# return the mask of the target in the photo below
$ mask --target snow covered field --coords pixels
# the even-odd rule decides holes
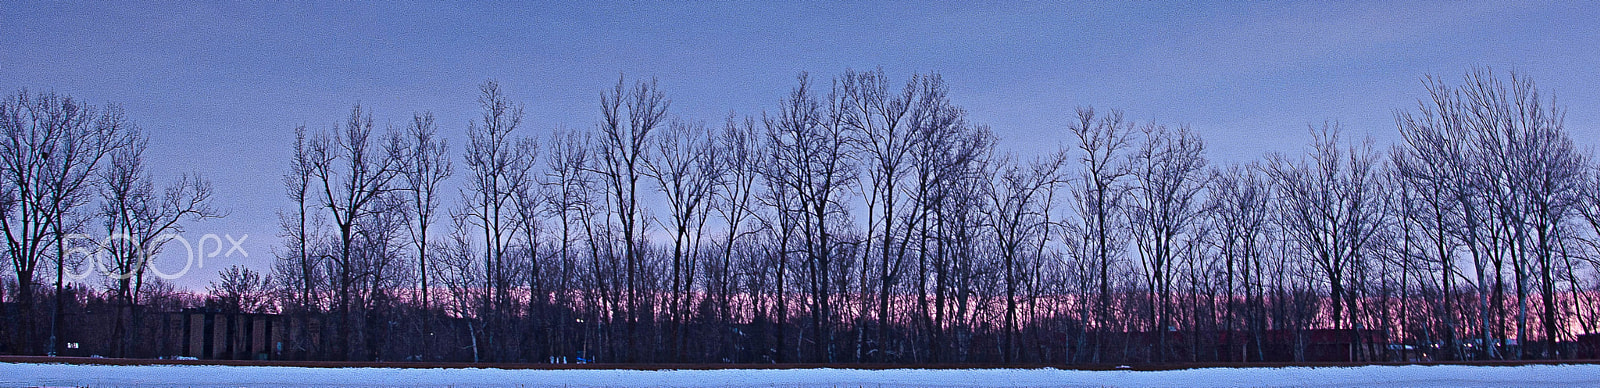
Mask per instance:
[[[1451,387],[1474,386],[1600,387],[1600,365],[1544,365],[1505,367],[1477,366],[1379,366],[1312,368],[1218,368],[1163,371],[1085,371],[1049,369],[881,370],[821,369],[757,370],[675,370],[663,371],[448,369],[264,367],[155,365],[134,366],[0,363],[0,386],[177,387],[660,387],[979,387],[1266,386],[1349,387],[1360,386],[1401,387],[1428,386]]]

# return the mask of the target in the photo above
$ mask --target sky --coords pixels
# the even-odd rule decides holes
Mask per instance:
[[[207,255],[238,240],[240,251],[205,258],[176,283],[198,290],[228,265],[241,264],[266,273],[278,244],[278,213],[290,207],[281,179],[288,166],[295,126],[330,130],[358,103],[371,110],[379,126],[402,127],[416,112],[432,112],[459,160],[467,124],[477,116],[477,85],[493,79],[525,110],[522,134],[543,139],[557,128],[591,129],[600,118],[599,95],[619,79],[656,79],[671,102],[670,116],[716,124],[731,114],[755,115],[774,109],[802,71],[821,81],[851,70],[882,69],[895,80],[918,73],[939,72],[971,122],[991,126],[1003,151],[1029,158],[1070,144],[1066,128],[1077,107],[1121,110],[1129,120],[1188,126],[1204,138],[1214,164],[1252,161],[1269,152],[1302,152],[1310,140],[1307,126],[1338,121],[1348,138],[1370,137],[1379,146],[1395,141],[1395,111],[1415,109],[1428,74],[1456,84],[1474,66],[1524,73],[1567,109],[1566,128],[1585,151],[1600,143],[1600,6],[1586,2],[1364,1],[1330,2],[916,2],[909,1],[671,2],[8,2],[0,3],[0,93],[55,92],[96,104],[118,104],[151,138],[146,160],[160,185],[192,171],[212,181],[225,218],[187,224],[184,238],[198,245],[205,234],[220,236],[203,247],[169,247],[157,264],[170,274],[183,266],[185,248]]]

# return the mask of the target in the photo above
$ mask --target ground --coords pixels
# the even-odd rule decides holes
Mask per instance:
[[[1146,386],[1227,387],[1252,386],[1350,387],[1355,386],[1401,387],[1433,386],[1444,387],[1585,387],[1600,386],[1600,364],[1499,366],[1464,365],[1404,366],[1205,368],[1148,371],[1120,370],[1005,369],[765,369],[655,370],[576,369],[556,370],[475,368],[335,368],[271,366],[189,365],[126,365],[0,362],[0,386],[156,387],[661,387],[1142,387]]]

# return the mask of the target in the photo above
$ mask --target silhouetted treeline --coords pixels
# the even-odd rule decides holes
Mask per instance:
[[[427,112],[380,130],[368,108],[355,106],[340,126],[298,130],[285,167],[280,246],[271,269],[231,267],[201,295],[185,293],[145,273],[149,256],[184,221],[222,215],[209,207],[210,185],[193,176],[156,191],[141,163],[142,137],[115,108],[91,109],[64,97],[19,93],[0,103],[5,134],[3,216],[13,277],[5,282],[5,353],[38,354],[59,348],[43,334],[50,321],[97,333],[94,346],[113,356],[174,356],[173,311],[267,318],[276,334],[251,340],[268,358],[526,362],[701,362],[1070,363],[1313,360],[1384,361],[1593,357],[1600,275],[1600,171],[1563,128],[1564,110],[1525,77],[1474,69],[1458,82],[1425,78],[1429,98],[1395,112],[1401,142],[1387,147],[1345,136],[1336,122],[1309,127],[1307,147],[1243,163],[1211,163],[1201,134],[1184,125],[1138,122],[1118,112],[1087,108],[1041,116],[1060,130],[1036,140],[1064,144],[1058,152],[1026,158],[1001,151],[994,131],[971,120],[936,73],[891,80],[880,69],[817,80],[801,73],[787,95],[764,111],[713,119],[680,117],[654,81],[620,81],[600,92],[595,125],[577,130],[526,129],[522,107],[491,80],[480,87],[481,115],[465,128],[440,127]],[[70,252],[79,248],[122,258],[102,276],[61,283],[63,271],[85,271]],[[149,237],[84,247],[62,235],[99,231]],[[465,132],[466,144],[452,144],[441,134]]]

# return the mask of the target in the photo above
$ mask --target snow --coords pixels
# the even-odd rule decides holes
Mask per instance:
[[[966,387],[1102,387],[1185,386],[1208,387],[1264,386],[1337,387],[1364,386],[1389,387],[1437,386],[1441,387],[1508,386],[1564,387],[1600,386],[1600,365],[1464,366],[1398,366],[1255,368],[1214,368],[1162,371],[1091,371],[1044,369],[905,369],[883,370],[834,369],[706,370],[542,370],[264,367],[159,365],[133,366],[0,363],[0,386],[173,387],[598,387]]]

